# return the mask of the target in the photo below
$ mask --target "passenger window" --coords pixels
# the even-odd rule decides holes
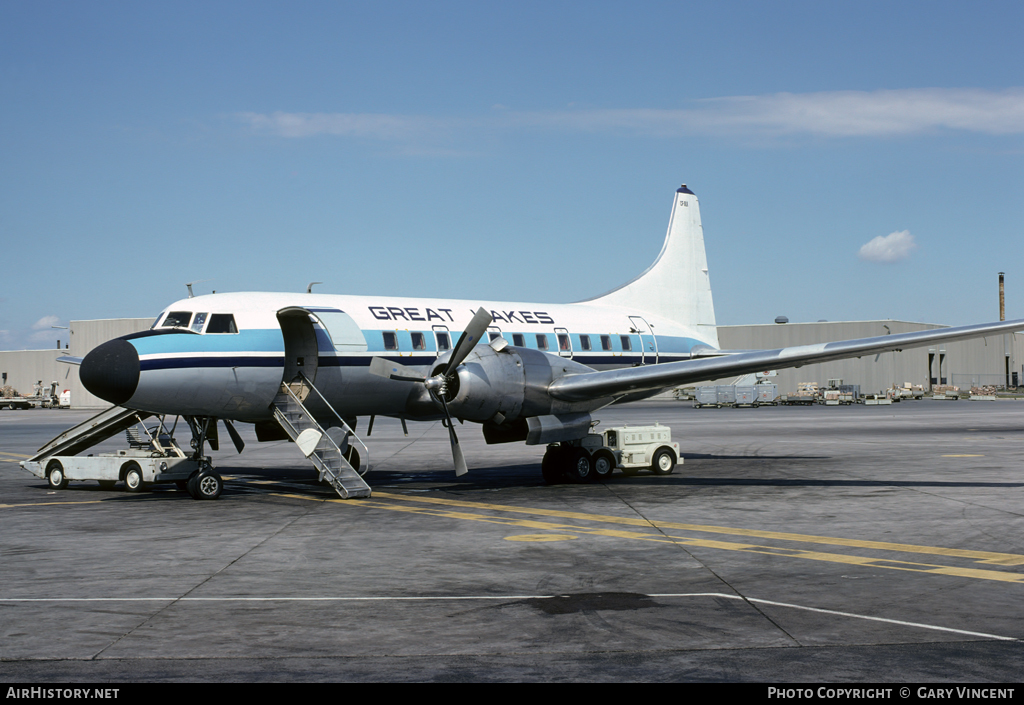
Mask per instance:
[[[170,312],[164,320],[160,327],[187,327],[192,317],[192,312],[186,312],[179,311],[175,312]]]
[[[412,346],[414,350],[425,350],[425,337],[423,333],[419,332],[412,332],[411,335]]]
[[[396,332],[384,331],[383,336],[384,346],[386,350],[398,350],[398,344]]]
[[[233,314],[211,314],[209,323],[206,332],[208,334],[237,334],[238,330],[234,321]]]
[[[601,338],[602,350],[606,351],[610,351],[613,349],[612,346],[611,337],[607,335],[602,335]]]
[[[537,349],[542,350],[548,350],[548,340],[546,334],[536,334]]]
[[[591,343],[589,335],[580,335],[581,350],[587,351],[591,350]]]
[[[524,334],[513,334],[513,345],[520,347],[525,347],[525,338]]]
[[[205,311],[201,313],[196,313],[191,325],[191,330],[197,333],[202,332],[202,329],[208,315]]]
[[[620,338],[622,346],[623,351],[631,351],[631,340],[629,336],[623,335]]]
[[[499,332],[490,331],[489,333],[488,331],[489,341],[492,341],[498,338],[502,338],[502,334]]]
[[[559,351],[570,351],[570,343],[569,336],[565,334],[558,334]]]
[[[439,352],[449,350],[451,346],[450,338],[448,332],[439,332],[436,333],[437,348]]]

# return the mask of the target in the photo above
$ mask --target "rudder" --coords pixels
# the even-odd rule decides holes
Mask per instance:
[[[663,248],[654,263],[635,279],[601,296],[581,303],[613,306],[654,315],[695,329],[701,339],[718,348],[717,329],[698,202],[694,193],[683,184],[675,193],[670,219]]]

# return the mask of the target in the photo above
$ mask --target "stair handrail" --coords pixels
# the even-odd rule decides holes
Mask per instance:
[[[300,370],[297,375],[308,385],[310,389],[316,393],[327,407],[341,423],[345,431],[349,434],[351,444],[351,439],[355,439],[359,446],[363,448],[364,452],[361,457],[365,460],[361,463],[366,465],[366,472],[370,471],[369,458],[369,449],[362,440],[340,415],[314,384]],[[299,405],[303,406],[303,410],[306,411],[300,400]],[[357,472],[360,468],[354,468]],[[295,397],[294,392],[291,396]],[[360,473],[361,475],[366,473]],[[291,393],[290,387],[289,392]]]
[[[294,434],[293,441],[300,433],[299,429],[295,425],[280,408],[274,407],[274,413],[279,423],[287,424],[291,429],[290,435]],[[314,451],[309,457],[318,467],[322,465],[321,472],[321,479],[325,473],[331,476],[332,480],[336,479],[335,475],[328,467],[325,460]],[[289,388],[289,393],[297,405],[302,411],[306,418],[310,419],[316,428],[323,430],[297,397]],[[343,457],[339,448],[332,438],[324,432],[321,436],[317,444],[318,449],[321,443],[325,443],[338,452],[339,457]],[[284,389],[288,389],[288,385],[283,385]]]
[[[366,446],[353,430],[323,396],[315,386],[300,371],[297,376],[299,377],[307,384],[309,388],[316,392],[321,399],[335,416],[341,423],[343,428],[349,436],[349,443],[354,438],[364,450],[364,454],[361,457],[361,465],[365,463],[367,470],[361,474],[358,467],[352,468],[361,476],[370,471],[369,460],[369,451]],[[307,417],[314,420],[314,423],[318,424],[303,403],[287,383],[282,383],[282,389],[286,390],[289,395]],[[324,436],[334,447],[338,449],[339,454],[347,464],[348,460],[334,441],[325,431]]]

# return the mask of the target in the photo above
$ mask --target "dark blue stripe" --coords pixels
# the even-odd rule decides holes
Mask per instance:
[[[141,371],[165,369],[201,368],[238,367],[284,367],[284,361],[282,357],[188,357],[186,358],[168,358],[140,361],[140,367]]]
[[[197,357],[166,358],[140,361],[140,371],[167,369],[245,367],[284,367],[283,357]],[[436,358],[432,356],[419,357],[399,356],[381,356],[340,356],[318,357],[318,367],[368,367],[373,357],[381,357],[386,360],[410,366],[424,366],[432,364]],[[617,364],[627,365],[641,362],[640,354],[602,355],[585,355],[577,354],[571,359],[584,365],[605,364]],[[688,354],[670,354],[662,353],[659,358],[660,363],[690,359]],[[654,354],[649,352],[645,358],[649,364],[653,364]]]

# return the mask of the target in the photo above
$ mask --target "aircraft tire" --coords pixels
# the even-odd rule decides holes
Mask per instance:
[[[601,480],[609,478],[613,473],[616,466],[614,454],[607,450],[601,449],[594,454],[592,461],[595,476],[595,480]]]
[[[142,469],[136,462],[129,462],[127,466],[124,477],[125,487],[126,491],[130,493],[137,493],[143,491],[145,486]]]
[[[223,480],[218,474],[210,470],[207,470],[197,474],[194,482],[195,492],[195,498],[199,500],[213,500],[218,498],[222,492],[223,488]]]
[[[585,449],[580,448],[568,454],[567,475],[574,483],[581,484],[592,482],[596,477],[591,456]]]
[[[667,448],[660,448],[655,454],[652,462],[651,469],[654,474],[663,475],[667,475],[673,472],[676,461],[673,451]]]
[[[63,465],[57,460],[51,460],[47,467],[46,472],[48,484],[51,489],[62,490],[68,486],[68,480],[64,472]]]
[[[556,484],[561,483],[564,479],[564,451],[560,448],[553,448],[549,447],[545,453],[541,465],[542,476],[546,484]]]
[[[360,476],[365,476],[366,470],[360,471],[360,461],[361,463],[360,455],[356,449],[350,445],[343,455],[347,461]]]

